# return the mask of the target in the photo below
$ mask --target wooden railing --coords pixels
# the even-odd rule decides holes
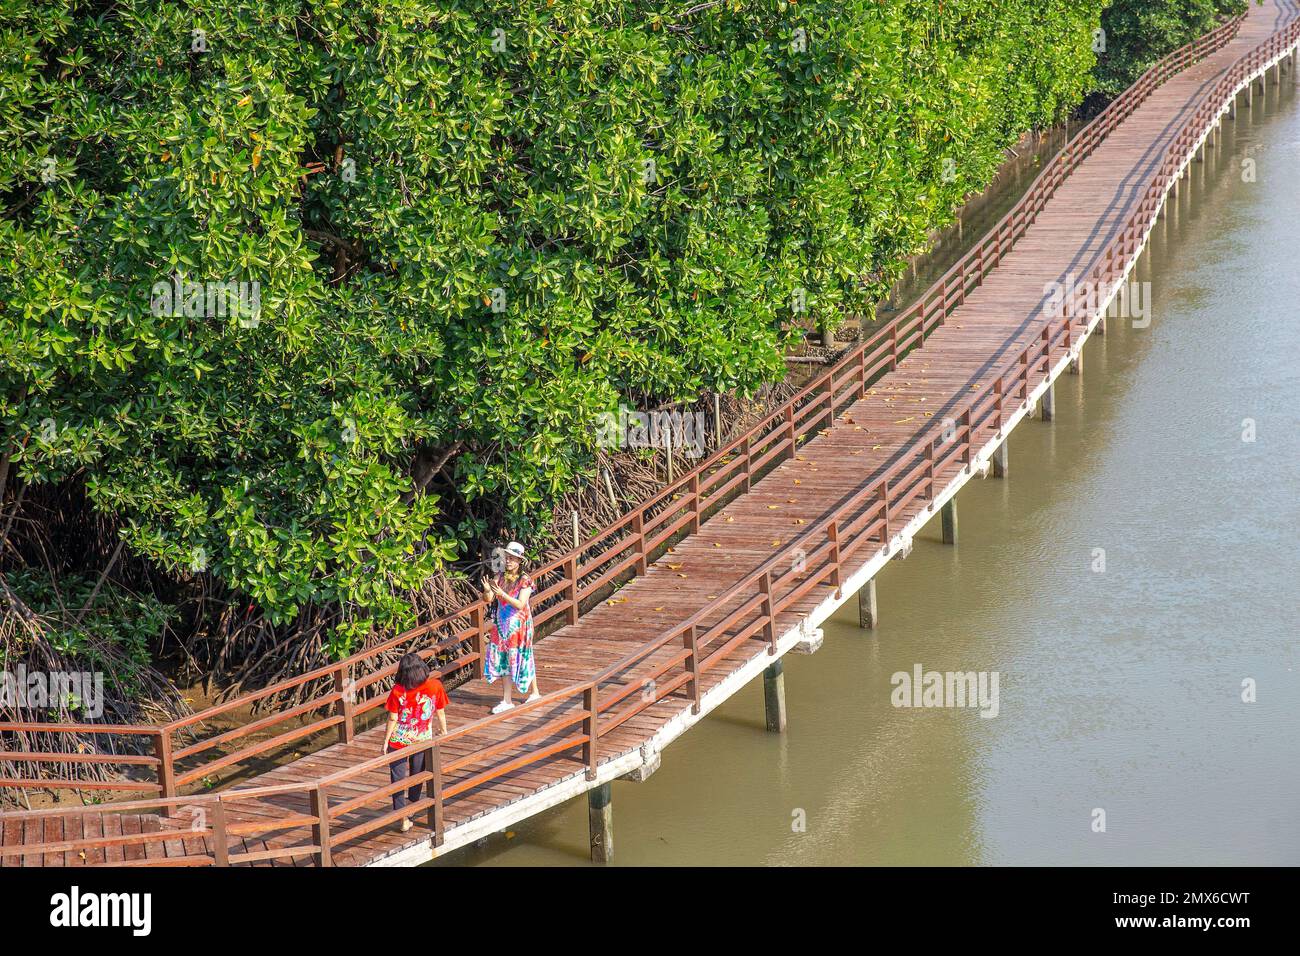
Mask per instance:
[[[1075,349],[1086,325],[1135,257],[1176,172],[1238,85],[1300,38],[1298,19],[1235,63],[1204,97],[1166,152],[1158,171],[1120,234],[1111,241],[1083,281],[1104,292],[1086,303],[1067,302],[1034,343],[1009,356],[993,378],[921,434],[910,453],[839,502],[828,514],[707,605],[599,674],[509,711],[460,726],[428,744],[425,771],[354,796],[360,778],[410,754],[383,755],[309,783],[270,788],[234,789],[200,797],[175,797],[177,788],[278,746],[333,728],[342,740],[351,740],[359,717],[381,705],[384,695],[365,693],[396,672],[393,665],[354,678],[359,666],[404,643],[438,637],[418,652],[427,658],[472,646],[440,669],[443,674],[481,662],[486,609],[478,602],[350,658],[160,727],[0,724],[0,732],[21,729],[142,735],[154,739],[155,757],[131,760],[156,769],[158,781],[131,787],[161,791],[164,799],[88,808],[84,812],[146,812],[173,814],[178,806],[225,807],[239,801],[294,794],[305,809],[258,832],[311,826],[311,842],[275,852],[284,856],[307,855],[328,864],[331,850],[409,814],[425,813],[437,844],[441,844],[446,804],[516,770],[563,753],[578,752],[587,779],[594,779],[602,754],[600,740],[640,712],[681,691],[699,712],[703,675],[728,661],[757,635],[776,653],[779,615],[817,586],[839,587],[847,563],[865,547],[887,550],[909,504],[934,499],[959,469],[1019,411],[1054,363]],[[641,574],[654,551],[681,530],[697,528],[705,513],[796,452],[801,436],[826,425],[938,326],[1015,244],[1069,173],[1166,77],[1229,42],[1242,22],[1239,17],[1159,62],[1096,118],[1052,161],[1008,215],[916,303],[847,354],[787,404],[676,482],[574,550],[539,569],[538,622],[563,614],[576,621],[584,599],[627,573]],[[174,736],[229,711],[317,680],[331,685],[323,694],[258,721],[173,749]],[[446,746],[530,713],[548,715],[542,725],[446,760]],[[267,740],[179,769],[181,762],[321,708],[330,714]],[[418,784],[426,787],[425,797],[404,809],[366,818],[360,811]],[[3,815],[8,820],[81,812],[58,809]],[[232,856],[222,842],[207,862],[254,862]],[[0,786],[50,786],[48,780],[9,780]],[[0,760],[41,759],[43,755],[0,753]],[[23,852],[58,852],[39,842]]]

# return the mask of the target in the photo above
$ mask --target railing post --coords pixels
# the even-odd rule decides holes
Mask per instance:
[[[646,551],[643,527],[643,514],[639,505],[632,517],[633,546],[636,555],[635,568],[636,574],[641,575],[646,573]]]
[[[741,454],[744,465],[743,476],[744,474],[744,489],[747,494],[751,488],[751,438],[749,434],[746,434],[742,442]]]
[[[840,554],[838,518],[828,524],[827,532],[831,547],[831,583],[836,588],[837,596],[841,584],[840,575]]]
[[[316,855],[317,867],[327,867],[332,865],[330,826],[328,807],[328,801],[321,787],[316,785],[309,793],[310,805],[310,811],[315,820],[312,825],[313,839],[319,849]]]
[[[578,583],[577,560],[575,555],[570,555],[565,561],[564,565],[566,578],[568,585],[567,589],[569,603],[566,611],[567,623],[571,625],[576,624],[578,619]]]
[[[355,735],[355,696],[353,686],[353,665],[349,663],[340,663],[333,673],[335,692],[341,695],[335,706],[336,715],[344,718],[338,728],[339,743],[351,743]]]
[[[962,457],[963,464],[969,466],[971,461],[973,441],[971,425],[971,409],[968,405],[963,414],[963,424],[965,435],[965,446]]]
[[[787,405],[784,415],[785,419],[787,439],[789,442],[789,457],[793,459],[796,452],[796,439],[794,421],[794,410],[792,405]]]
[[[444,837],[444,821],[443,788],[440,746],[436,738],[430,742],[426,758],[426,768],[431,775],[426,787],[426,794],[433,802],[427,814],[426,822],[433,834],[433,845],[437,847],[442,845]]]
[[[693,624],[686,629],[683,642],[688,654],[685,664],[685,668],[690,676],[687,686],[688,692],[692,700],[692,714],[698,716],[701,709],[701,688],[698,676],[699,670],[697,638],[697,626]]]
[[[881,495],[883,507],[883,511],[884,527],[883,531],[882,544],[887,545],[891,537],[890,518],[889,485],[888,479],[881,482]]]
[[[691,533],[698,533],[700,525],[699,475],[698,470],[693,470],[688,481],[688,492],[690,496],[690,509],[692,517],[690,525]]]
[[[160,798],[169,799],[176,796],[175,773],[172,751],[171,730],[164,725],[154,736],[155,755],[159,761],[157,770]],[[173,817],[176,812],[175,806],[169,805],[162,809],[162,816]]]
[[[471,626],[474,633],[472,640],[474,652],[477,658],[475,668],[477,678],[482,679],[484,675],[485,638],[483,616],[484,606],[477,602],[471,609],[470,616]]]
[[[891,370],[896,370],[898,362],[898,325],[901,318],[895,319],[891,324],[891,335],[890,339],[891,357]]]
[[[776,655],[778,649],[773,608],[771,575],[770,571],[764,573],[760,580],[760,590],[763,596],[762,606],[763,614],[766,619],[765,628],[766,636],[769,646],[768,651],[769,655]]]
[[[593,683],[583,690],[583,698],[586,715],[583,722],[584,732],[587,738],[583,748],[584,761],[586,765],[586,779],[593,782],[597,776],[598,750],[598,705],[597,686]]]
[[[927,486],[927,497],[932,501],[934,497],[934,442],[932,438],[927,445],[925,453]]]
[[[229,861],[225,809],[223,801],[218,797],[212,808],[213,828],[212,834],[214,863],[219,867],[229,867]]]

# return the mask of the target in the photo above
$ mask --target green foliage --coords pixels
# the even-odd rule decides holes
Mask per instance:
[[[843,313],[867,312],[963,196],[984,186],[1020,132],[1055,121],[1085,93],[1102,0],[732,0],[702,4],[597,0],[315,0],[123,0],[110,6],[73,0],[0,0],[0,419],[23,482],[83,480],[95,508],[120,520],[132,551],[179,575],[203,569],[252,596],[276,621],[289,622],[307,605],[341,605],[351,615],[335,641],[339,653],[373,624],[394,625],[409,611],[403,596],[497,520],[521,530],[589,467],[601,411],[719,391],[749,392],[782,374],[781,349],[806,319],[834,324]],[[156,305],[155,284],[177,280],[259,283],[261,314],[195,315]],[[420,468],[451,453],[448,478],[427,485]],[[810,317],[794,314],[795,292],[804,289]]]
[[[1115,97],[1137,80],[1146,69],[1166,54],[1194,40],[1215,27],[1221,18],[1243,13],[1248,5],[1248,0],[1112,0],[1102,17],[1102,28],[1105,32],[1105,50],[1098,57],[1095,87],[1097,93],[1107,99]]]
[[[30,570],[7,573],[0,595],[0,606],[14,616],[9,619],[16,624],[18,611],[8,606],[10,594],[37,618],[44,647],[40,659],[48,662],[51,654],[62,665],[112,675],[126,700],[138,697],[152,663],[151,654],[163,627],[168,624],[172,611],[151,595],[135,595],[111,583],[104,584],[88,608],[95,582],[91,576],[76,574],[63,576],[56,585],[47,574]],[[27,655],[32,635],[15,625],[8,640],[0,641],[0,669],[11,669]]]

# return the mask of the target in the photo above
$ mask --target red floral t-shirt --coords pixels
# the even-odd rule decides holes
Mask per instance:
[[[445,708],[449,702],[446,692],[439,678],[430,676],[423,684],[409,691],[398,684],[394,686],[386,702],[386,710],[397,715],[397,725],[390,740],[390,747],[402,747],[432,739],[434,712]]]

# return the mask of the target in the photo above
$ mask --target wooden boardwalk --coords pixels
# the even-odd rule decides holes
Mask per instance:
[[[0,865],[71,865],[87,863],[410,864],[453,849],[629,773],[648,773],[662,748],[789,650],[816,649],[818,624],[894,557],[905,556],[912,535],[989,463],[1014,424],[1051,399],[1051,381],[1081,359],[1082,342],[1103,322],[1098,312],[1135,262],[1168,192],[1239,93],[1296,48],[1298,8],[1294,0],[1271,0],[1251,10],[1220,47],[1151,88],[1128,111],[1118,110],[1078,147],[1087,155],[1064,155],[1014,213],[973,251],[973,258],[888,329],[857,348],[764,448],[745,447],[743,475],[724,455],[693,481],[694,509],[680,525],[686,535],[656,558],[647,548],[624,564],[646,568],[579,616],[576,596],[567,623],[537,645],[542,702],[493,718],[487,716],[499,693],[476,678],[451,692],[450,735],[441,742],[415,829],[402,835],[387,810],[388,776],[379,753],[383,730],[371,728],[213,795],[174,798],[175,817],[160,816],[158,801],[100,807],[92,812],[4,814],[0,828]],[[1100,283],[1098,299],[1052,312],[1048,289],[1074,280]],[[728,484],[738,496],[718,505]],[[801,442],[820,420],[827,428]]]

